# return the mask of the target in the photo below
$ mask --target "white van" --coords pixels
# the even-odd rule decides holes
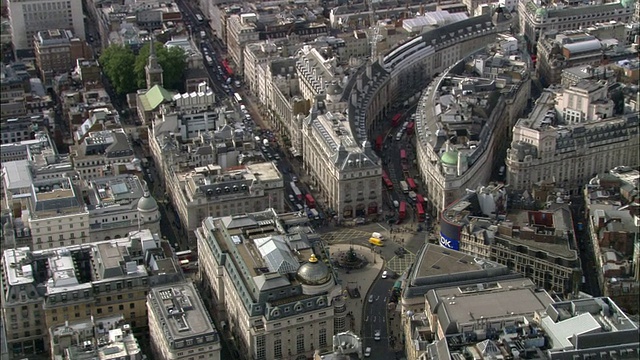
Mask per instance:
[[[241,111],[246,110],[246,106],[244,105],[240,105],[240,107]]]
[[[396,141],[400,141],[402,139],[403,133],[402,131],[399,131],[396,135],[395,139]]]

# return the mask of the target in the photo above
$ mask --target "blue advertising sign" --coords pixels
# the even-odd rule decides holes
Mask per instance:
[[[459,241],[446,237],[441,231],[440,235],[440,239],[439,242],[441,246],[451,249],[455,250],[459,250]]]

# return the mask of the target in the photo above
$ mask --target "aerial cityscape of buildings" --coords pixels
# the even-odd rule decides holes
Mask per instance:
[[[308,359],[567,359],[636,359],[640,357],[640,60],[640,4],[631,0],[548,1],[544,0],[340,1],[62,1],[4,0],[0,30],[0,217],[1,233],[0,358],[4,360],[175,359],[303,360]]]

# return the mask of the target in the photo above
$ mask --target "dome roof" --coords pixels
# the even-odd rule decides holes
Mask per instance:
[[[331,83],[333,84],[329,84],[326,88],[326,91],[328,95],[338,95],[342,94],[343,90],[341,86],[336,83]]]
[[[156,211],[158,210],[158,206],[156,200],[148,193],[150,192],[145,192],[142,198],[139,199],[137,206],[138,211],[147,212],[151,212]]]
[[[456,151],[447,151],[442,155],[441,160],[444,165],[456,166],[458,161],[458,152]]]
[[[297,272],[297,276],[298,280],[304,284],[311,285],[319,285],[327,283],[331,278],[331,273],[328,267],[323,263],[319,261],[313,253],[308,262],[299,267]]]

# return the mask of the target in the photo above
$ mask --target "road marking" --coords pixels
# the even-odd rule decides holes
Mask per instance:
[[[387,299],[388,298],[384,297],[383,301],[386,303]]]
[[[382,225],[380,223],[376,223],[377,225],[386,231],[387,231],[389,230]]]

